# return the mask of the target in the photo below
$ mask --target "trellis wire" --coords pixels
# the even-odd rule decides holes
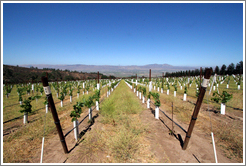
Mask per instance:
[[[68,135],[76,128],[89,116],[89,112],[79,123],[78,126],[73,127],[72,129],[67,132],[64,136],[65,137]],[[100,104],[105,100],[105,96],[101,101],[101,102],[98,103]],[[96,106],[91,110],[93,111],[96,107]]]
[[[160,107],[159,109],[167,118],[173,122],[182,130],[186,133],[188,132],[184,129],[178,124],[174,121],[167,115],[166,114],[163,110],[162,111]],[[155,106],[153,102],[150,101],[150,103],[151,103]]]

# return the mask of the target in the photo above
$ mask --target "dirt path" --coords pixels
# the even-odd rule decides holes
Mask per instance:
[[[84,140],[84,136],[91,130],[94,123],[88,123],[88,120],[87,111],[85,111],[82,116],[78,119],[79,122],[83,120],[79,127],[79,133],[80,133],[78,142],[77,143],[74,137],[74,131],[73,131],[65,137],[66,141],[66,142],[69,153],[65,154],[57,132],[56,135],[51,137],[51,138],[45,140],[44,150],[43,157],[43,163],[62,163],[67,161],[70,157],[75,155],[79,157],[79,154],[76,154],[76,146],[80,146],[78,145]],[[40,147],[40,152],[36,152],[35,156],[31,162],[38,163],[40,162],[41,150],[41,144]],[[70,124],[66,124],[66,126],[63,130],[63,134],[66,135],[73,127],[72,121]],[[94,110],[93,109],[93,113],[92,113],[94,120],[98,117],[98,111]]]
[[[140,116],[143,123],[148,124],[149,128],[149,136],[146,138],[152,142],[151,146],[153,151],[161,163],[164,155],[167,155],[171,163],[214,163],[215,161],[213,149],[211,142],[211,137],[208,135],[199,133],[195,128],[193,131],[192,136],[189,142],[189,144],[186,150],[182,150],[180,135],[184,141],[186,135],[181,129],[174,124],[175,132],[175,136],[171,135],[169,130],[170,130],[172,125],[170,120],[168,119],[160,113],[160,119],[156,120],[153,113],[151,113],[155,111],[153,110],[145,109]],[[217,157],[219,163],[235,163],[236,161],[231,160],[223,156],[221,151],[217,148]],[[188,128],[186,124],[179,123],[184,129]],[[170,114],[165,113],[170,117]]]
[[[77,143],[74,137],[74,131],[70,132],[65,138],[67,146],[69,153],[65,154],[57,132],[53,136],[49,136],[48,140],[46,137],[44,145],[43,162],[44,163],[66,163],[76,161],[80,157],[79,152],[78,153],[76,147],[80,145],[80,144],[89,133],[93,127],[94,128],[97,124],[98,112],[95,108],[92,113],[92,117],[94,121],[94,123],[88,123],[89,119],[88,116],[88,112],[87,110],[83,112],[80,118],[78,118],[78,122],[82,122],[79,126],[79,132],[80,134]],[[63,134],[65,135],[73,128],[73,124],[69,120],[69,123],[63,124],[61,124],[63,129]],[[35,154],[32,161],[30,161],[34,163],[38,163],[40,162],[41,154],[41,144],[40,146],[40,151]],[[100,104],[106,97],[106,93],[103,93],[101,97]],[[64,116],[60,116],[59,118],[63,117]]]
[[[212,142],[211,138],[210,133],[203,133],[195,127],[192,134],[189,144],[186,150],[182,150],[181,144],[187,134],[174,124],[174,128],[175,132],[174,135],[170,135],[170,130],[172,126],[171,122],[164,114],[160,112],[160,120],[155,119],[154,114],[153,108],[143,110],[139,116],[143,125],[148,126],[147,131],[146,137],[144,139],[150,143],[150,147],[151,151],[156,159],[157,164],[158,163],[214,163],[215,161]],[[44,150],[43,163],[72,163],[77,161],[81,156],[79,149],[84,147],[77,148],[83,140],[90,134],[90,132],[96,129],[102,129],[102,124],[98,120],[100,117],[97,110],[93,110],[93,116],[96,122],[92,124],[87,123],[88,116],[84,121],[79,127],[81,135],[80,136],[80,140],[76,143],[75,138],[74,140],[73,132],[66,137],[66,142],[68,147],[69,153],[65,155],[59,139],[58,134],[46,140]],[[221,163],[238,163],[232,159],[229,159],[224,156],[222,151],[216,146],[218,162]],[[35,154],[32,162],[40,163],[40,151]],[[72,123],[64,125],[67,126],[63,129],[64,135],[73,127]],[[97,161],[107,162],[106,155],[101,155],[97,156]],[[186,130],[188,129],[188,125],[178,122],[174,115],[174,121],[176,122]],[[80,121],[87,116],[87,112],[85,111],[79,120]],[[170,117],[172,116],[168,113],[164,112]],[[143,105],[146,109],[146,104],[142,104]],[[41,151],[41,144],[40,149]]]

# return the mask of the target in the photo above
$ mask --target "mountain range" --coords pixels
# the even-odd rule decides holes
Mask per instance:
[[[29,64],[25,65],[20,65],[18,66],[25,67],[32,67],[40,69],[47,68],[75,71],[84,72],[96,72],[98,71],[106,75],[113,75],[118,77],[125,76],[130,76],[134,75],[143,76],[148,76],[149,74],[149,69],[151,69],[151,72],[152,76],[158,76],[162,75],[162,72],[170,72],[181,71],[198,69],[198,67],[182,66],[175,66],[167,64],[151,64],[139,66],[137,65],[122,66],[106,65],[86,65],[82,64],[64,65],[60,65],[40,64]]]

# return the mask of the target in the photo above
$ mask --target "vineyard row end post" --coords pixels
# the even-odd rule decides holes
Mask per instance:
[[[198,115],[203,99],[206,91],[206,89],[208,85],[210,77],[212,73],[212,69],[210,69],[206,68],[205,71],[204,78],[202,83],[200,87],[200,91],[199,95],[197,99],[196,106],[195,106],[193,114],[191,118],[190,124],[188,130],[186,134],[185,140],[182,148],[183,150],[187,150],[186,149],[188,145],[189,140],[191,137],[192,132]]]
[[[43,85],[44,91],[46,95],[49,105],[51,109],[52,117],[53,115],[54,122],[56,125],[56,126],[60,139],[62,145],[65,153],[68,153],[68,149],[66,143],[65,138],[63,134],[62,130],[56,109],[53,99],[50,88],[49,86],[47,77],[42,76],[44,77],[41,78]]]

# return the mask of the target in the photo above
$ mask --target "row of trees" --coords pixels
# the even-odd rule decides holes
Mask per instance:
[[[213,74],[226,75],[230,75],[235,74],[233,75],[239,74],[243,74],[243,61],[239,61],[241,62],[237,63],[236,68],[234,64],[235,63],[231,63],[228,67],[224,64],[223,64],[220,69],[217,65],[213,71]],[[189,70],[183,71],[171,72],[173,73],[166,72],[165,74],[166,78],[168,76],[174,77],[187,76],[196,76],[200,75],[200,70],[198,69],[194,69],[196,70]],[[204,76],[205,70],[205,69],[202,69],[202,73]]]

